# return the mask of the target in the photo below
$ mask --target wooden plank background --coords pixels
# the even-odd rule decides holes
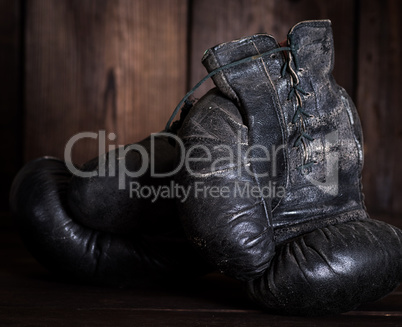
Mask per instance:
[[[2,90],[5,95],[0,98],[3,117],[1,128],[3,139],[1,150],[5,159],[1,167],[3,180],[2,199],[6,199],[10,181],[22,162],[44,155],[63,156],[64,147],[69,138],[79,132],[104,130],[118,134],[114,143],[123,144],[137,141],[151,133],[162,129],[172,110],[182,97],[205,73],[200,61],[204,50],[216,44],[260,32],[267,32],[282,40],[291,26],[301,20],[330,18],[333,23],[336,54],[335,77],[340,85],[344,86],[357,104],[364,130],[366,158],[363,179],[368,209],[372,212],[397,215],[402,213],[402,179],[401,164],[402,126],[399,94],[401,89],[401,41],[402,1],[396,0],[338,0],[330,1],[308,0],[146,0],[139,1],[121,0],[16,0],[12,6],[8,0],[0,0],[0,43],[4,49],[1,54],[0,68],[7,73],[1,75]],[[82,140],[74,147],[73,160],[79,164],[97,155],[97,140]],[[199,97],[213,84],[208,83],[195,95]],[[6,201],[2,201],[0,210],[7,210]]]
[[[1,155],[0,166],[0,210],[5,211],[8,207],[8,193],[13,178],[22,164],[22,158],[23,154],[22,147],[22,98],[23,94],[21,81],[22,41],[21,33],[22,25],[21,15],[22,9],[19,1],[0,0],[0,108],[1,112],[0,127],[0,151]]]
[[[361,5],[361,15],[359,27],[359,51],[357,108],[359,108],[365,139],[365,167],[363,172],[364,190],[368,207],[378,212],[402,213],[402,112],[401,99],[402,81],[401,77],[402,69],[401,61],[402,57],[402,0],[387,0],[385,1],[368,1]]]
[[[355,30],[355,2],[348,0],[320,1],[302,0],[298,1],[290,0],[275,0],[267,1],[261,0],[241,1],[223,0],[219,1],[213,0],[194,0],[191,12],[191,50],[190,54],[191,62],[191,85],[197,83],[205,74],[205,70],[200,62],[203,52],[207,49],[217,44],[257,33],[268,33],[272,35],[279,41],[285,40],[288,32],[292,26],[302,20],[330,18],[333,24],[336,52],[336,60],[342,64],[336,67],[334,74],[338,82],[351,94],[355,93],[354,60],[356,47],[353,43],[356,39]],[[199,97],[212,87],[213,83],[200,87]]]
[[[96,132],[100,130],[116,133],[116,144],[126,144],[141,139],[150,133],[159,131],[167,120],[172,109],[185,93],[187,17],[187,4],[186,0],[150,1],[127,1],[35,0],[27,2],[26,29],[26,48],[25,65],[26,69],[25,136],[24,158],[28,160],[44,154],[63,157],[65,143],[75,134],[84,131]],[[97,156],[97,140],[85,139],[75,145],[72,159],[79,164]]]

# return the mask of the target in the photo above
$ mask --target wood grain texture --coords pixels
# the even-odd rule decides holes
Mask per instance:
[[[185,0],[152,1],[70,0],[35,0],[27,2],[26,45],[26,80],[25,99],[26,114],[25,160],[44,155],[63,157],[64,147],[69,139],[77,132],[106,130],[107,134],[112,132],[117,135],[117,139],[106,144],[127,144],[141,139],[151,133],[162,129],[170,114],[185,92],[187,5]],[[73,149],[73,161],[80,163],[98,155],[97,140],[87,139],[78,142]]]
[[[22,93],[21,64],[21,5],[19,1],[0,0],[0,88],[1,93],[0,100],[0,110],[1,114],[0,125],[0,151],[1,155],[0,166],[0,211],[4,211],[8,210],[8,195],[11,183],[14,176],[21,165],[22,151],[22,139],[21,135],[22,131],[22,104],[21,97]]]
[[[365,136],[366,160],[363,177],[367,205],[370,211],[400,214],[402,210],[402,175],[399,162],[402,142],[402,121],[398,98],[401,87],[401,0],[374,1],[340,0],[331,1],[309,0],[170,0],[166,1],[92,0],[29,0],[27,4],[25,31],[25,79],[24,160],[43,155],[63,156],[64,147],[69,138],[79,132],[104,130],[117,133],[117,139],[106,144],[125,144],[140,140],[151,132],[162,129],[172,110],[187,91],[206,74],[200,62],[203,52],[215,44],[266,31],[282,40],[291,26],[302,20],[327,18],[332,19],[336,51],[335,78],[355,100],[360,114]],[[16,104],[20,100],[17,87],[1,98],[4,115],[1,130],[8,142],[4,142],[2,153],[10,153],[10,160],[2,163],[5,179],[18,164],[14,160],[19,154],[21,133]],[[2,0],[2,43],[8,50],[1,54],[5,59],[0,61],[5,72],[3,85],[10,86],[19,84],[16,39],[18,24],[6,11],[15,8],[9,1]],[[97,140],[85,139],[77,143],[73,152],[73,160],[79,164],[98,155]],[[195,96],[200,97],[214,85],[210,82],[202,86]]]
[[[401,62],[402,54],[402,22],[401,18],[402,10],[402,2],[398,0],[387,0],[379,2],[374,0],[370,0],[361,5],[360,19],[358,75],[358,99],[357,103],[362,123],[365,140],[365,166],[363,172],[364,193],[369,211],[402,214],[402,171],[401,167],[402,131],[401,91],[402,87],[402,66]]]
[[[354,93],[353,61],[355,54],[355,23],[354,19],[355,11],[355,1],[345,0],[328,1],[308,0],[224,0],[220,1],[206,0],[192,0],[191,29],[191,49],[190,58],[191,62],[190,87],[194,85],[206,74],[201,62],[203,52],[214,45],[258,33],[267,33],[273,35],[279,42],[285,39],[288,32],[292,26],[302,20],[319,19],[331,19],[333,24],[336,55],[336,65],[334,74],[339,84],[352,94]],[[197,93],[199,97],[214,85],[209,80]]]

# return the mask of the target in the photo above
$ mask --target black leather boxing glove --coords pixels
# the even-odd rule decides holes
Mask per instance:
[[[117,233],[131,233],[137,230],[139,223],[142,227],[145,223],[157,233],[179,228],[179,221],[176,217],[176,207],[171,193],[161,196],[162,189],[171,187],[172,175],[175,169],[175,135],[156,133],[138,143],[133,144],[118,148],[88,162],[78,169],[71,165],[69,170],[73,172],[67,195],[68,206],[75,220],[88,227],[98,230]]]
[[[37,260],[54,273],[72,279],[78,279],[86,282],[119,285],[134,285],[150,279],[181,278],[198,275],[206,272],[207,266],[186,241],[179,222],[173,198],[157,198],[155,203],[152,197],[142,198],[137,196],[130,191],[130,183],[135,183],[150,188],[169,187],[170,178],[152,178],[148,165],[145,172],[137,177],[119,175],[119,163],[124,160],[124,168],[132,172],[140,171],[145,157],[144,152],[150,157],[155,156],[154,170],[160,174],[170,172],[175,162],[174,146],[167,137],[156,137],[152,147],[150,137],[124,151],[124,159],[120,156],[123,152],[117,149],[104,156],[101,161],[105,166],[103,176],[81,177],[72,174],[63,161],[53,158],[45,157],[29,162],[18,174],[13,183],[10,196],[11,210],[17,221],[22,238],[28,249]],[[80,171],[99,175],[101,169],[98,158],[86,164]]]
[[[205,95],[189,112],[179,133],[190,159],[177,176],[177,182],[194,190],[188,200],[178,206],[188,236],[203,255],[223,272],[246,282],[251,298],[268,311],[292,315],[318,315],[348,311],[362,303],[379,299],[394,289],[402,279],[402,232],[398,228],[369,218],[365,209],[361,187],[361,172],[363,164],[363,143],[360,122],[355,107],[344,89],[337,85],[331,74],[334,61],[334,51],[331,24],[328,20],[300,22],[289,31],[287,45],[282,48],[272,36],[261,34],[219,45],[205,52],[203,62],[210,74],[217,72],[213,78],[217,88]]]

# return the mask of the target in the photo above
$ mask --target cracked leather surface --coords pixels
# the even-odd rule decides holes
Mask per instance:
[[[250,297],[267,310],[286,314],[307,315],[335,313],[351,310],[361,303],[378,299],[396,287],[402,278],[402,233],[399,229],[369,218],[365,209],[361,189],[361,172],[363,164],[363,137],[356,108],[344,89],[337,85],[331,73],[334,65],[334,51],[331,24],[329,20],[300,22],[291,29],[288,36],[291,50],[277,53],[224,70],[213,77],[216,87],[203,97],[188,114],[179,133],[187,151],[192,151],[191,171],[182,168],[176,180],[183,185],[204,185],[221,189],[228,186],[230,197],[194,196],[179,206],[181,217],[189,238],[206,258],[226,274],[247,281]],[[218,45],[208,50],[202,60],[209,72],[232,62],[281,47],[274,38],[265,33]],[[285,188],[285,195],[246,197],[234,197],[236,187],[246,184],[258,187],[274,184]],[[268,149],[277,148],[274,172],[272,162],[252,160],[262,154],[257,150],[246,152],[255,145]],[[214,161],[231,151],[235,153],[234,160]],[[296,85],[300,101],[289,96]],[[330,177],[332,165],[337,175],[333,182]],[[282,75],[285,63],[289,65]]]
[[[105,177],[80,178],[72,175],[63,161],[55,158],[44,157],[30,162],[22,168],[14,180],[10,195],[10,207],[19,228],[21,236],[28,250],[41,264],[57,275],[69,279],[76,279],[91,283],[109,284],[122,286],[142,284],[146,281],[189,277],[207,272],[209,267],[194,251],[185,237],[173,201],[159,202],[157,206],[149,201],[130,197],[128,184],[133,180],[148,186],[169,184],[169,179],[151,179],[148,173],[138,178],[127,178],[126,190],[118,190],[118,175],[110,176],[108,170]],[[170,171],[175,161],[174,147],[164,138],[158,138],[155,147],[162,159],[156,162],[156,171],[162,172]],[[136,151],[129,151],[126,158],[126,166],[133,172],[140,165],[141,161]],[[98,162],[95,158],[81,169],[88,171],[94,170],[99,171]],[[150,153],[150,143],[148,138],[139,143]],[[110,160],[118,160],[118,156],[108,153],[106,168]]]

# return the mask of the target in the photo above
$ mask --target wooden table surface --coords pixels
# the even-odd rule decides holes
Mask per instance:
[[[194,280],[178,285],[149,285],[134,289],[123,289],[75,284],[59,280],[44,269],[30,256],[23,246],[14,228],[9,226],[0,228],[0,326],[212,326],[369,326],[402,326],[402,286],[378,302],[364,305],[354,311],[342,315],[322,317],[289,317],[273,315],[262,312],[247,300],[239,283],[218,274],[212,274],[198,280]]]

